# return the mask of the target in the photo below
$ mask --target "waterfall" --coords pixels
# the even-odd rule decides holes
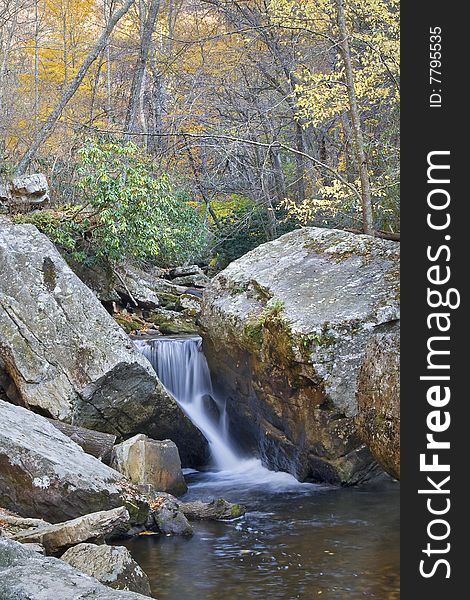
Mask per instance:
[[[134,341],[137,347],[152,365],[160,380],[190,419],[202,432],[208,441],[215,467],[223,471],[231,471],[237,468],[240,462],[240,458],[231,441],[228,430],[228,422],[225,403],[214,396],[209,368],[205,357],[202,351],[202,340],[199,336],[192,337],[164,337],[153,339]]]

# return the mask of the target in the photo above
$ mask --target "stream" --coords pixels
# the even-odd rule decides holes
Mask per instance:
[[[155,598],[171,600],[230,600],[273,599],[286,600],[318,598],[332,600],[369,598],[380,600],[399,599],[399,484],[388,480],[355,488],[340,488],[297,482],[290,474],[268,471],[258,459],[242,457],[229,435],[224,402],[213,397],[209,371],[198,337],[174,337],[137,341],[137,346],[150,361],[164,384],[173,394],[182,408],[205,435],[211,448],[212,462],[206,471],[185,470],[189,490],[182,500],[222,498],[246,505],[249,510],[243,518],[229,522],[193,522],[194,536],[190,538],[144,535],[127,541],[126,545],[148,576]]]

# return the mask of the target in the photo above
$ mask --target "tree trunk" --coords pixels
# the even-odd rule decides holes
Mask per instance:
[[[366,156],[364,146],[364,142],[360,119],[360,114],[356,94],[349,42],[343,0],[335,0],[337,9],[338,24],[341,38],[340,43],[341,53],[345,69],[345,75],[349,100],[355,156],[359,172],[361,187],[361,197],[363,224],[363,230],[365,234],[374,235],[374,227],[369,177],[368,173]]]
[[[112,452],[116,439],[115,435],[100,432],[68,424],[54,419],[48,419],[50,423],[75,442],[82,447],[85,452],[99,459],[106,465],[110,465]]]
[[[126,132],[132,132],[135,124],[136,115],[140,100],[143,81],[152,39],[152,35],[154,30],[160,4],[160,0],[151,0],[149,10],[142,29],[139,57],[134,73],[132,83],[124,130]],[[129,138],[129,134],[124,137]]]
[[[297,154],[295,158],[296,158],[296,178],[297,196],[297,200],[301,203],[303,203],[305,199],[305,169],[304,158],[301,154]],[[302,153],[305,151],[304,146],[304,140],[302,127],[297,121],[295,125],[296,129],[296,147],[298,151]]]
[[[90,66],[98,57],[105,46],[110,35],[122,16],[128,12],[135,0],[126,0],[123,6],[112,15],[105,30],[103,32],[93,48],[85,59],[73,80],[65,88],[57,105],[50,114],[31,145],[20,161],[16,171],[16,175],[23,175],[25,172],[31,160],[35,155],[41,145],[45,140],[62,113],[67,104],[76,92],[84,78]]]
[[[35,28],[34,32],[35,46],[34,69],[35,77],[35,97],[34,106],[35,128],[35,133],[37,134],[39,127],[39,21],[38,4],[39,0],[35,0]]]

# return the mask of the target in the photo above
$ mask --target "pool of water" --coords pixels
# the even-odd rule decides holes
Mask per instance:
[[[167,600],[228,600],[361,599],[394,600],[399,598],[399,484],[390,481],[356,488],[336,488],[297,483],[287,475],[269,476],[257,482],[241,474],[203,473],[192,472],[186,476],[190,488],[183,500],[223,498],[247,505],[249,511],[243,518],[230,522],[195,522],[193,538],[157,536],[140,536],[126,542],[127,546],[149,577],[154,597]]]

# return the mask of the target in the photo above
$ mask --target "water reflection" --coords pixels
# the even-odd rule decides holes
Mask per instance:
[[[323,600],[368,598],[380,600],[395,600],[399,598],[399,485],[392,482],[354,489],[335,489],[316,486],[295,486],[282,491],[256,486],[246,489],[237,481],[228,482],[210,473],[189,474],[190,490],[185,499],[209,498],[223,496],[228,500],[242,502],[250,508],[250,512],[242,519],[228,523],[208,522],[195,523],[195,536],[190,539],[153,536],[145,536],[129,541],[127,546],[149,576],[155,597],[170,600],[230,600],[273,599],[286,600],[319,598]]]

